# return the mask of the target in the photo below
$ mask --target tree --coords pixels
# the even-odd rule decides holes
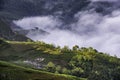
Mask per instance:
[[[94,70],[93,68],[93,72],[92,70],[90,74],[89,72],[88,80],[94,80],[92,79],[97,80],[115,80],[111,78],[110,69],[104,66],[99,65],[95,65]],[[118,80],[120,79],[115,79]],[[113,73],[112,72],[112,74],[113,74]]]
[[[46,66],[45,69],[50,72],[53,72],[53,74],[56,70],[55,64],[53,62],[49,62]]]
[[[63,68],[62,71],[63,74],[69,74],[70,72],[70,71],[66,69],[68,68]]]
[[[92,58],[88,58],[91,57],[92,56],[87,55],[79,55],[81,54],[74,56],[69,63],[69,68],[73,70],[75,69],[76,70],[75,68],[82,68],[84,71],[84,76],[87,77],[92,70],[93,64],[93,62]],[[76,73],[75,76],[76,74],[79,78],[80,77],[82,76],[78,76]],[[89,56],[89,57],[88,57],[88,56]]]
[[[120,67],[119,67],[115,69],[114,69],[112,73],[113,79],[114,80],[120,80]]]
[[[31,39],[27,39],[27,42],[32,42],[32,40]]]
[[[73,47],[73,51],[76,51],[80,48],[78,47],[80,46],[76,45],[74,46]]]
[[[62,49],[62,52],[65,53],[69,53],[70,51],[69,47],[68,46],[64,46]]]
[[[56,70],[58,73],[62,73],[61,66],[58,65],[56,68]]]
[[[81,68],[79,67],[75,67],[77,68],[74,68],[71,72],[72,75],[76,76],[81,77],[81,76],[84,72],[85,71]]]

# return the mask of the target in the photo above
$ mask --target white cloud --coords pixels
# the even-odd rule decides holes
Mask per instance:
[[[120,44],[120,24],[120,11],[115,11],[111,14],[106,16],[103,16],[95,12],[91,12],[85,11],[86,12],[81,12],[75,15],[75,18],[79,20],[78,21],[69,25],[72,29],[72,31],[68,30],[62,30],[57,27],[57,26],[61,26],[62,22],[61,22],[56,18],[49,16],[41,17],[37,17],[25,18],[21,20],[15,21],[16,24],[26,29],[32,28],[36,26],[42,29],[49,31],[50,34],[49,35],[45,35],[44,38],[39,35],[41,34],[39,34],[35,36],[30,35],[28,36],[34,40],[40,40],[44,41],[48,43],[54,43],[54,44],[62,46],[67,45],[70,47],[71,47],[77,44],[78,45],[81,47],[93,47],[100,51],[108,53],[112,55],[118,55],[116,56],[120,57],[120,53],[119,55],[120,49],[119,50]],[[75,32],[77,33],[74,33]]]
[[[19,26],[20,26],[24,29],[30,29],[36,27],[38,27],[40,29],[47,30],[51,29],[55,29],[57,27],[55,26],[60,26],[61,24],[61,23],[58,19],[53,17],[54,16],[42,16],[40,17],[31,17],[27,18],[29,17],[19,20],[20,21],[14,21],[14,23],[18,25]]]

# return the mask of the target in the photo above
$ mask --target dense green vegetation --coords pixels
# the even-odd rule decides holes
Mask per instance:
[[[89,80],[120,80],[120,59],[101,52],[99,52],[91,47],[87,48],[79,48],[78,44],[72,47],[74,48],[70,49],[69,47],[65,46],[62,48],[60,46],[56,46],[52,44],[47,44],[43,42],[37,41],[38,42],[33,42],[29,40],[27,41],[29,42],[24,42],[8,41],[0,40],[0,60],[9,62],[17,65],[26,67],[26,69],[28,68],[37,69],[37,71],[41,70],[46,72],[50,72],[55,74],[65,74],[75,76],[81,78],[85,78]],[[5,68],[7,67],[2,67],[0,68],[4,71],[2,73],[6,71],[10,72],[12,69],[10,71]],[[54,80],[58,80],[56,79],[51,79]],[[24,75],[18,74],[22,76]],[[65,79],[60,79],[63,80]],[[14,80],[13,78],[12,80]],[[40,78],[39,80],[41,80]],[[46,78],[45,80],[47,80]],[[65,80],[67,80],[66,78]],[[74,80],[73,78],[72,80]],[[75,80],[77,80],[76,78]],[[14,72],[14,69],[13,70]]]
[[[38,70],[31,69],[18,66],[11,64],[6,62],[0,61],[0,80],[84,80],[86,79],[81,79],[71,76],[66,75],[54,74],[51,73]]]
[[[15,25],[11,25],[12,21],[15,20],[22,19],[23,17],[38,16],[46,16],[50,15],[58,17],[61,20],[67,24],[72,23],[76,21],[76,19],[74,19],[75,15],[79,13],[80,12],[84,12],[84,10],[91,11],[92,8],[96,12],[105,14],[110,13],[114,10],[119,8],[113,5],[117,3],[109,2],[100,2],[102,1],[96,2],[91,2],[91,0],[0,0],[0,38],[2,38],[6,39],[6,40],[0,39],[0,80],[120,80],[120,59],[115,56],[114,57],[109,55],[105,53],[100,52],[90,47],[88,48],[81,48],[80,49],[78,45],[75,45],[71,50],[68,46],[64,46],[62,49],[60,46],[56,46],[52,44],[47,44],[43,42],[33,42],[29,39],[28,42],[17,42],[20,41],[27,41],[28,38],[24,35],[19,34],[19,32],[14,31],[9,27],[11,26],[15,27]],[[65,28],[64,28],[64,26],[60,29],[70,29],[69,27],[65,26]],[[13,41],[5,41],[7,40],[11,40]]]
[[[57,70],[57,73],[60,73],[72,75],[79,77],[89,78],[87,79],[90,80],[111,80],[109,79],[115,80],[119,80],[120,73],[119,68],[120,70],[120,59],[119,59],[115,57],[110,56],[107,54],[100,53],[97,51],[91,48],[82,48],[78,50],[76,48],[75,52],[73,49],[73,53],[76,54],[76,55],[72,57],[72,58],[69,62],[65,68],[63,68],[57,65],[56,66],[52,63],[50,63],[52,62],[48,63],[47,68],[48,71],[56,73]],[[117,70],[119,71],[116,71]]]

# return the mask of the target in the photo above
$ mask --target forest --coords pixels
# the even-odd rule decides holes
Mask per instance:
[[[36,42],[29,40],[27,42],[9,41],[8,41],[1,39],[0,42],[0,60],[3,61],[9,62],[9,64],[14,65],[25,67],[27,69],[31,68],[31,69],[40,71],[53,73],[54,75],[59,74],[63,74],[68,75],[75,76],[80,79],[95,80],[119,80],[120,78],[120,59],[115,56],[114,57],[109,55],[105,53],[99,52],[91,47],[87,48],[83,47],[81,48],[80,49],[78,45],[73,46],[73,48],[71,49],[67,46],[62,47],[53,45],[54,44],[49,44],[42,42],[38,41]],[[4,71],[1,74],[0,72],[1,80],[6,74],[8,77],[8,73],[6,73],[7,69],[2,69],[4,68],[1,63],[0,70]],[[11,72],[9,72],[9,76],[15,76],[14,71],[14,70]],[[15,79],[6,79],[9,80],[17,80]],[[8,69],[9,71],[9,66]],[[6,80],[5,78],[4,80]],[[54,80],[53,78],[52,80]],[[75,80],[77,80],[76,78]]]

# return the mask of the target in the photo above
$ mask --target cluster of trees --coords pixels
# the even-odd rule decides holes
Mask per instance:
[[[35,51],[39,52],[39,51],[47,54],[51,54],[47,56],[49,57],[54,56],[55,59],[50,60],[48,59],[50,62],[46,61],[48,62],[46,66],[43,69],[43,70],[54,73],[65,74],[71,75],[83,78],[87,78],[89,80],[120,80],[120,59],[101,52],[99,52],[91,47],[87,48],[83,47],[81,48],[80,49],[78,45],[73,46],[73,48],[71,49],[67,46],[65,46],[62,48],[59,46],[56,47],[55,45],[51,44],[47,44],[43,42],[33,42],[29,41],[31,42],[25,42],[26,44],[31,43],[29,44],[34,43],[33,46],[35,50]],[[0,47],[1,45],[2,44],[8,44],[5,41],[0,39]],[[56,61],[56,59],[58,60],[62,60],[60,61]],[[63,61],[62,63],[60,62]],[[60,59],[57,59],[58,58]]]
[[[78,48],[80,47],[76,45],[72,48],[74,49],[70,49],[66,46],[60,50],[62,51],[60,52],[67,53],[72,53],[76,55],[74,56],[73,56],[71,60],[68,62],[67,66],[62,67],[64,66],[62,65],[58,65],[52,62],[50,62],[46,65],[44,69],[47,71],[55,73],[66,74],[67,74],[79,77],[86,78],[89,80],[120,80],[120,59],[116,57],[108,56],[110,55],[99,52],[96,50],[90,47],[91,48]]]

